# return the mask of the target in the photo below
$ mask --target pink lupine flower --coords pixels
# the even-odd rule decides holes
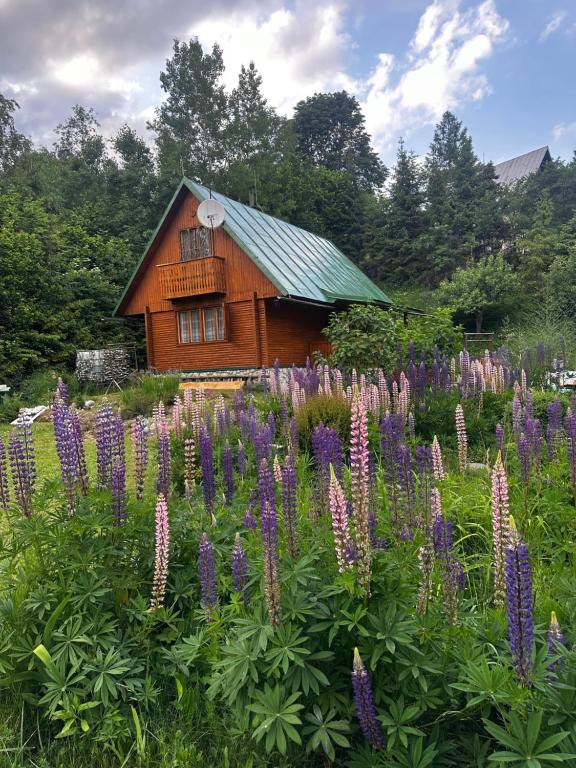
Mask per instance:
[[[434,435],[433,441],[431,446],[434,477],[437,480],[441,481],[445,479],[445,472],[443,466],[442,454],[440,445],[436,435]]]
[[[492,529],[494,564],[494,601],[497,606],[503,606],[505,599],[505,552],[508,545],[510,535],[509,518],[509,498],[506,471],[499,451],[492,473],[492,492],[491,496],[492,516]]]
[[[156,512],[156,542],[154,576],[150,609],[153,611],[163,606],[164,602],[169,560],[169,520],[167,503],[164,496],[160,494],[157,499]]]
[[[339,572],[342,573],[350,567],[352,561],[348,558],[351,551],[351,542],[349,530],[347,506],[345,497],[332,465],[331,463],[330,470],[329,503],[332,522],[335,549]]]
[[[371,554],[369,524],[369,458],[368,435],[366,411],[360,395],[356,390],[352,403],[351,419],[350,456],[353,518],[354,520],[359,582],[369,594],[371,570]]]
[[[461,404],[457,404],[455,413],[456,427],[458,446],[458,453],[460,472],[464,474],[467,464],[467,436],[463,409]]]
[[[273,470],[274,478],[276,482],[281,483],[282,481],[282,470],[277,453],[274,458],[273,465]]]
[[[172,413],[172,428],[175,435],[179,438],[182,436],[183,422],[182,403],[179,395],[175,395]]]

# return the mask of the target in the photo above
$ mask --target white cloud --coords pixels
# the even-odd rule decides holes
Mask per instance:
[[[561,10],[554,13],[548,22],[546,26],[540,35],[540,40],[543,41],[547,39],[551,35],[558,31],[564,20],[566,19],[567,13],[565,10]]]
[[[496,45],[504,40],[509,28],[509,22],[498,13],[493,0],[485,0],[476,7],[466,10],[460,10],[461,3],[456,0],[433,0],[422,15],[406,56],[398,60],[390,54],[380,54],[377,65],[366,83],[361,96],[368,128],[379,151],[386,151],[398,136],[436,122],[445,110],[454,110],[466,102],[481,100],[490,90],[490,84],[480,68],[481,63],[491,56]]]
[[[203,46],[210,46],[217,41],[222,48],[226,68],[225,85],[232,89],[236,84],[240,66],[253,60],[263,79],[263,91],[268,101],[282,113],[289,114],[297,101],[317,91],[340,89],[357,90],[357,85],[345,71],[344,62],[345,55],[354,45],[346,29],[344,6],[331,2],[307,5],[301,4],[293,10],[283,7],[267,15],[231,14],[206,20],[194,26],[189,32],[197,35]]]
[[[576,122],[567,123],[565,122],[561,122],[553,127],[552,132],[554,139],[559,140],[566,136],[571,136],[576,135]]]

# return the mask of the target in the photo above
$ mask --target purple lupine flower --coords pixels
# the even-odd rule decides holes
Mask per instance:
[[[247,468],[247,461],[246,450],[242,442],[239,439],[238,443],[237,458],[237,465],[238,473],[241,477],[245,476]]]
[[[414,482],[414,475],[412,467],[412,462],[410,450],[405,444],[400,444],[397,452],[398,474],[398,495],[399,505],[401,512],[401,530],[412,539],[414,530],[417,521],[415,511],[416,502]]]
[[[262,459],[269,459],[271,454],[272,438],[270,428],[267,424],[260,427],[255,434],[254,443],[255,453],[258,464],[260,463]]]
[[[296,530],[297,496],[297,482],[296,471],[290,456],[287,456],[284,465],[281,469],[282,507],[282,511],[286,535],[286,540],[288,551],[291,557],[296,558],[298,553]]]
[[[532,667],[532,653],[534,641],[533,616],[532,577],[527,545],[520,538],[511,518],[510,525],[510,539],[505,552],[506,566],[505,570],[507,603],[508,634],[514,667],[519,680],[526,685],[530,685],[530,674]]]
[[[234,495],[234,478],[233,457],[231,448],[227,440],[222,451],[221,459],[222,469],[222,473],[224,484],[225,499],[227,504],[230,503]]]
[[[382,749],[385,744],[381,727],[376,717],[375,709],[370,678],[360,656],[358,648],[354,648],[354,653],[352,677],[352,685],[357,717],[363,734],[370,746],[376,749]]]
[[[203,608],[209,611],[215,607],[217,599],[213,545],[204,531],[200,540],[198,556],[198,560],[200,587],[200,601]]]
[[[357,390],[353,397],[351,413],[350,463],[352,498],[359,583],[368,595],[370,590],[371,564],[371,552],[368,519],[370,504],[369,488],[368,441],[367,415],[364,403]]]
[[[195,445],[195,440],[191,437],[187,437],[184,442],[184,478],[185,496],[188,501],[190,501],[192,497],[192,489],[195,483],[196,460]]]
[[[202,475],[203,492],[205,508],[210,515],[213,511],[215,496],[215,485],[214,468],[212,440],[209,431],[205,428],[201,428],[199,438],[200,460]]]
[[[89,481],[88,470],[83,439],[80,419],[76,408],[70,408],[70,418],[72,426],[73,439],[77,469],[78,476],[82,495],[87,496],[89,489]]]
[[[112,448],[114,427],[115,419],[111,404],[107,402],[103,402],[97,411],[96,416],[97,481],[100,488],[111,488]]]
[[[111,483],[112,497],[112,508],[114,519],[114,525],[119,526],[125,522],[127,514],[126,505],[126,467],[124,433],[124,426],[121,418],[116,416],[114,422],[114,436],[112,447]]]
[[[531,454],[529,441],[524,432],[519,435],[517,442],[517,448],[521,471],[522,481],[524,485],[528,485],[530,478]]]
[[[134,482],[136,499],[141,500],[144,498],[144,486],[148,456],[148,430],[146,421],[142,416],[138,416],[133,421],[131,427],[132,454],[133,460]]]
[[[457,600],[458,591],[462,578],[462,570],[454,555],[453,546],[452,523],[448,521],[441,515],[437,515],[434,521],[433,534],[435,555],[442,568],[442,587],[444,602],[444,609],[451,624],[456,624]]]
[[[504,443],[504,430],[501,424],[499,422],[495,428],[495,435],[496,447],[497,451],[501,453],[503,457],[505,448]]]
[[[416,463],[419,481],[418,486],[418,499],[420,516],[421,530],[428,531],[431,518],[431,493],[434,486],[434,469],[432,451],[430,447],[421,445],[416,445]]]
[[[258,524],[256,519],[251,510],[249,506],[245,512],[243,522],[245,527],[250,530],[256,530]]]
[[[59,396],[58,391],[52,409],[52,417],[56,449],[60,464],[62,482],[64,486],[68,503],[69,514],[73,515],[76,510],[78,498],[78,464],[76,455],[74,426],[71,420],[70,408],[66,404]]]
[[[556,614],[553,610],[551,613],[551,619],[547,635],[547,639],[548,655],[552,657],[558,656],[559,651],[565,644],[565,640],[556,616]],[[551,671],[555,671],[563,664],[561,659],[556,658],[549,664],[548,669]]]
[[[522,405],[520,397],[517,392],[514,396],[512,403],[512,413],[513,431],[517,439],[522,431],[523,425],[523,418]]]
[[[69,394],[67,386],[61,377],[58,377],[57,381],[55,399],[61,401],[65,406],[69,406],[70,404]]]
[[[170,439],[168,423],[166,419],[162,418],[158,425],[157,448],[158,475],[157,480],[157,491],[158,495],[162,494],[168,500],[170,489],[171,457]]]
[[[24,516],[29,518],[32,513],[32,498],[36,476],[36,468],[30,419],[20,416],[16,429],[11,432],[8,445],[8,451],[15,498]]]
[[[381,449],[384,471],[384,477],[388,506],[391,518],[392,527],[396,538],[399,538],[402,525],[401,516],[400,482],[399,477],[399,450],[401,442],[401,430],[398,415],[387,414],[382,420],[380,425],[381,443]]]
[[[576,416],[573,415],[571,407],[569,408],[565,418],[564,426],[566,435],[567,449],[567,453],[570,470],[572,488],[574,493],[576,494]]]
[[[170,538],[168,508],[167,503],[164,496],[158,495],[155,514],[155,559],[153,584],[150,609],[153,611],[158,609],[163,606],[164,602],[169,562],[169,546]]]
[[[260,464],[258,473],[263,549],[264,582],[266,599],[269,618],[272,626],[279,626],[281,619],[280,594],[280,588],[278,576],[278,556],[277,523],[273,477],[266,459],[262,459]]]
[[[320,423],[313,431],[311,437],[316,473],[315,493],[314,494],[318,513],[327,512],[330,480],[330,464],[334,467],[337,477],[341,480],[343,463],[342,454],[342,446],[337,431]]]
[[[0,435],[0,507],[5,510],[9,507],[10,496],[8,474],[8,469],[5,446]]]
[[[232,551],[232,573],[234,590],[242,599],[246,607],[248,605],[249,599],[247,588],[247,564],[246,555],[241,540],[240,535],[237,531]]]
[[[541,456],[541,424],[539,419],[528,417],[525,421],[525,433],[529,444],[531,463],[535,465],[538,470],[540,466]]]
[[[273,413],[270,411],[267,418],[267,424],[272,442],[275,439],[276,433],[276,421]]]

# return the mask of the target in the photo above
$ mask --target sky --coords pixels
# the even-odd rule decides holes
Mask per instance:
[[[158,76],[171,53],[173,39],[187,40],[196,35],[207,50],[216,42],[223,48],[226,88],[233,88],[241,65],[253,60],[262,75],[264,96],[281,113],[289,117],[296,102],[314,93],[346,89],[360,101],[374,145],[386,163],[393,164],[399,137],[420,156],[427,151],[435,124],[446,109],[455,113],[469,129],[479,158],[499,162],[548,143],[553,156],[569,159],[576,145],[576,0],[287,0],[0,0],[0,92],[20,103],[16,126],[39,144],[52,146],[55,126],[66,119],[75,103],[93,107],[106,135],[112,135],[125,121],[146,136],[146,124],[163,97]]]

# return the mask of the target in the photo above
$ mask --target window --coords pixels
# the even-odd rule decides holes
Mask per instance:
[[[220,341],[225,339],[225,333],[224,310],[223,305],[219,305],[200,309],[177,312],[178,330],[178,342],[184,344]]]
[[[185,261],[203,258],[211,256],[211,250],[210,231],[206,228],[200,227],[180,231],[180,248],[181,260]]]

